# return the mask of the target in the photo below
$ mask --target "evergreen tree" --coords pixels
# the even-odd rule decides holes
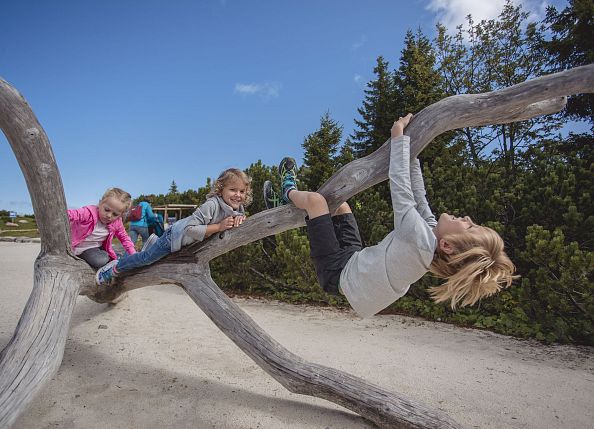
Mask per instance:
[[[559,13],[554,6],[548,6],[545,22],[549,27],[552,33],[552,39],[545,44],[548,51],[555,59],[557,69],[565,69],[594,63],[594,0],[568,0],[569,5]],[[588,120],[594,127],[594,94],[580,94],[569,98],[566,111],[566,115],[573,119]]]
[[[177,194],[178,192],[178,188],[176,182],[173,180],[170,186],[169,191],[170,194]]]
[[[405,38],[405,46],[401,53],[399,69],[395,71],[395,79],[399,102],[396,108],[395,120],[398,116],[403,116],[409,112],[415,113],[432,104],[444,97],[444,93],[441,82],[442,78],[436,67],[436,60],[434,50],[429,39],[418,29],[416,34],[409,30]]]
[[[443,98],[444,94],[441,76],[436,66],[436,57],[430,40],[418,29],[416,33],[408,31],[404,40],[405,45],[401,53],[399,68],[394,73],[396,90],[398,95],[396,99],[395,112],[392,122],[400,116],[405,116],[408,112],[415,113]],[[424,150],[422,157],[424,162],[430,162],[444,147],[450,138],[449,134],[439,137]]]
[[[252,163],[245,171],[245,172],[251,180],[251,185],[253,193],[253,201],[246,209],[248,213],[252,215],[265,210],[265,206],[262,191],[264,182],[271,177],[271,168],[263,164],[259,159],[256,163]]]
[[[305,190],[315,191],[327,180],[330,178],[335,171],[335,159],[342,135],[342,126],[339,126],[330,116],[328,111],[320,118],[320,126],[318,130],[308,135],[305,139],[302,145],[304,151],[304,162],[299,176]]]
[[[484,48],[492,55],[487,55],[487,66],[492,72],[493,85],[495,89],[511,86],[542,75],[548,72],[546,53],[543,48],[543,38],[544,26],[527,21],[529,14],[508,0],[503,9],[498,20],[492,20],[480,25],[484,28],[483,39],[489,41]],[[517,153],[523,150],[533,141],[549,137],[561,127],[561,122],[554,115],[548,115],[525,121],[496,126],[499,148],[493,152],[502,158],[507,175],[512,179],[515,172],[515,161]]]
[[[470,14],[467,18],[467,26],[466,30],[461,24],[454,35],[449,34],[447,28],[440,24],[437,25],[437,35],[434,41],[437,65],[441,78],[444,94],[448,96],[462,94],[471,94],[488,92],[492,90],[491,72],[486,66],[486,57],[488,50],[483,48],[485,42],[482,37],[482,26],[475,26]],[[496,136],[493,129],[489,127],[467,127],[453,132],[454,141],[465,143],[468,159],[475,167],[479,167],[485,156],[483,152]]]
[[[346,165],[355,159],[353,144],[351,140],[348,137],[340,148],[339,153],[335,156],[334,161],[337,170]]]
[[[374,71],[376,79],[368,83],[362,107],[358,108],[358,112],[361,116],[361,120],[354,119],[357,128],[351,137],[354,151],[357,158],[365,156],[373,152],[381,146],[389,137],[391,128],[396,117],[395,111],[396,101],[396,95],[393,75],[389,70],[389,64],[381,56],[378,57]]]

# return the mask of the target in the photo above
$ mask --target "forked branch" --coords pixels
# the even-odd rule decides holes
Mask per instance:
[[[226,335],[266,371],[292,392],[320,397],[345,406],[381,426],[390,428],[459,427],[448,417],[413,401],[336,370],[307,362],[286,350],[271,338],[218,288],[211,278],[208,266],[210,260],[235,248],[273,234],[304,225],[304,213],[293,206],[287,206],[255,214],[238,229],[227,231],[224,236],[189,246],[153,265],[127,274],[112,288],[101,290],[94,285],[92,271],[82,262],[72,256],[63,186],[48,139],[27,103],[20,94],[5,81],[0,79],[0,126],[10,142],[27,182],[42,239],[42,251],[36,262],[34,288],[13,337],[0,356],[0,427],[10,426],[59,367],[76,297],[80,292],[99,302],[112,301],[128,290],[161,283],[172,283],[181,286]],[[449,97],[424,109],[416,114],[406,131],[412,142],[412,157],[417,155],[438,135],[451,129],[517,121],[560,111],[568,95],[594,91],[594,64],[535,79],[491,93]],[[327,199],[331,209],[356,194],[386,179],[388,172],[389,147],[387,143],[367,157],[353,161],[335,174],[319,190]]]

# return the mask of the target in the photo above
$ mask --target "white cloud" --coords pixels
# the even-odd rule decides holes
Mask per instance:
[[[351,47],[355,50],[361,48],[367,41],[367,37],[364,33],[359,39],[358,41],[353,43]]]
[[[466,16],[470,14],[475,23],[485,20],[497,18],[501,12],[506,2],[505,0],[430,0],[425,9],[435,13],[438,21],[445,25],[450,32],[455,32],[455,27],[461,24],[466,24]],[[546,6],[549,2],[541,0],[513,0],[512,3],[522,5],[523,10],[530,13],[530,19],[534,21],[543,19]]]
[[[267,82],[265,83],[251,83],[247,84],[241,83],[236,83],[235,85],[234,92],[240,94],[244,96],[249,96],[256,95],[263,99],[268,99],[275,98],[279,97],[282,85],[277,82]]]
[[[363,77],[361,75],[357,74],[355,74],[353,78],[354,82],[358,85],[361,85],[362,80],[363,82]]]

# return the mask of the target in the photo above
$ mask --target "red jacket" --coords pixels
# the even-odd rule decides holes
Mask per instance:
[[[71,232],[71,244],[73,249],[81,243],[94,230],[99,218],[98,207],[94,205],[90,205],[77,209],[71,209],[67,210],[68,217],[70,222]],[[134,246],[125,229],[121,218],[119,218],[106,226],[109,234],[103,243],[102,247],[109,255],[112,260],[118,257],[113,249],[112,242],[115,235],[118,238],[127,252],[127,253],[132,254],[136,253]]]

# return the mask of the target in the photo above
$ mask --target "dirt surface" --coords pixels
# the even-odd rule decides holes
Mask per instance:
[[[79,296],[60,370],[15,424],[15,428],[233,428],[373,428],[372,424],[342,407],[320,399],[291,394],[262,370],[217,329],[181,289],[173,286],[155,286],[133,291],[117,306],[102,305]],[[288,349],[310,361],[340,369],[444,411],[467,428],[594,428],[594,349],[565,346],[547,346],[490,333],[393,315],[361,319],[351,311],[292,305],[260,300],[236,299],[237,303],[261,326]],[[0,243],[0,348],[8,343],[32,287],[33,262],[41,246],[37,243]]]

